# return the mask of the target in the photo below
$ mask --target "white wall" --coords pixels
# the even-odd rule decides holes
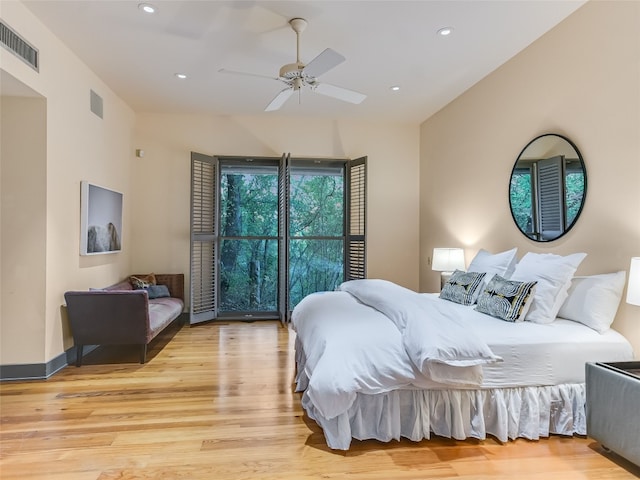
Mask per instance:
[[[418,288],[419,132],[418,125],[390,124],[348,120],[292,119],[269,115],[250,117],[223,117],[219,116],[138,114],[136,129],[136,147],[145,151],[144,157],[135,160],[132,177],[132,200],[136,206],[132,221],[134,248],[132,255],[133,269],[139,272],[189,272],[190,151],[212,155],[268,156],[279,158],[283,152],[290,152],[292,156],[346,158],[368,157],[367,266],[369,276],[386,278],[411,288]]]
[[[631,256],[640,256],[640,2],[611,1],[601,2],[591,1],[529,47],[421,125],[421,289],[437,290],[438,274],[431,271],[427,263],[433,248],[440,246],[465,246],[467,264],[481,247],[496,252],[517,246],[521,257],[528,251],[564,254],[585,251],[588,255],[577,274],[589,274],[628,270]],[[537,135],[549,132],[564,134],[576,144],[584,157],[588,178],[586,202],[581,216],[570,232],[559,240],[547,243],[529,241],[516,227],[509,212],[508,191],[511,168],[522,148]],[[614,326],[632,341],[636,354],[640,359],[640,308],[625,304],[623,299]]]

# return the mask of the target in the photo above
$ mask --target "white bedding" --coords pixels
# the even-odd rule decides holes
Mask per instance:
[[[319,414],[327,418],[332,418],[346,411],[354,401],[357,393],[376,394],[399,388],[407,388],[415,381],[416,372],[403,347],[400,332],[391,321],[381,313],[362,304],[346,292],[328,292],[312,294],[306,297],[297,305],[292,314],[292,323],[297,334],[297,338],[304,346],[305,361],[303,369],[298,372],[298,382],[303,375],[309,382],[304,384],[305,394],[315,406]]]
[[[463,369],[451,369],[444,367],[473,367],[503,360],[494,354],[486,343],[475,330],[474,321],[467,318],[482,314],[469,310],[456,311],[449,308],[449,302],[445,302],[432,295],[422,295],[388,281],[376,279],[344,282],[340,286],[340,290],[348,292],[361,302],[385,314],[396,326],[401,333],[403,345],[415,367],[424,373],[431,376],[438,374],[440,380],[447,383],[466,383],[462,377],[469,378]],[[477,374],[480,369],[472,369]],[[457,373],[462,371],[462,376]]]
[[[502,362],[483,366],[483,375],[482,388],[490,388],[553,385],[569,383],[583,383],[585,376],[585,362],[590,361],[625,361],[634,358],[631,344],[621,334],[611,329],[601,334],[594,330],[574,321],[559,318],[548,324],[538,324],[530,322],[513,323],[504,321],[473,311],[473,306],[464,306],[440,300],[452,311],[474,323],[475,331],[497,356],[503,358]],[[419,386],[431,388],[443,388],[443,386],[428,382]],[[422,294],[436,299],[437,294]]]
[[[429,432],[456,438],[484,438],[488,432],[503,440],[519,436],[533,438],[550,433],[584,433],[584,362],[589,361],[621,361],[633,358],[631,346],[622,336],[611,330],[602,335],[578,323],[559,319],[550,324],[510,323],[476,312],[472,308],[439,299],[434,295],[397,290],[398,296],[403,300],[399,310],[389,316],[359,301],[350,293],[343,291],[318,293],[307,297],[293,310],[292,323],[296,332],[297,390],[304,390],[303,405],[308,414],[322,426],[330,448],[347,449],[352,438],[376,438],[384,441],[403,436],[413,439],[429,438]],[[420,340],[429,336],[420,321],[407,321],[407,316],[425,314],[419,309],[407,308],[408,292],[420,297],[420,302],[437,306],[426,310],[450,312],[435,319],[445,323],[455,317],[454,332],[466,331],[468,336],[477,339],[470,347],[489,350],[492,360],[467,367],[457,367],[438,362],[421,363],[419,353],[434,350],[427,337],[427,349]],[[393,298],[379,294],[377,308],[386,311],[393,303]],[[431,328],[435,322],[424,322]]]

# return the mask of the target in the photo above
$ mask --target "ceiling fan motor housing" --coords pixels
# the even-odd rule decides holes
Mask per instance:
[[[302,70],[305,66],[305,64],[299,62],[297,63],[293,63],[284,65],[280,68],[279,77],[289,80],[302,77]]]

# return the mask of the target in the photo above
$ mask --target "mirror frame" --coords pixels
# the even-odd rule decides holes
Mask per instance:
[[[581,214],[585,204],[587,192],[587,172],[583,157],[581,153],[577,147],[570,139],[563,135],[555,133],[546,133],[537,136],[527,143],[518,156],[513,166],[509,180],[509,187],[508,191],[509,203],[509,207],[512,218],[516,226],[521,233],[529,239],[536,242],[545,243],[551,242],[559,239],[568,233],[577,222]],[[511,194],[512,188],[512,183],[514,175],[518,166],[518,162],[522,159],[523,154],[537,141],[545,137],[551,136],[556,137],[565,141],[575,152],[582,168],[584,181],[583,193],[580,205],[573,221],[565,227],[561,234],[553,238],[547,239],[536,238],[536,236],[528,233],[523,230],[517,222],[513,207]],[[565,209],[566,207],[566,192],[564,192],[565,198]]]

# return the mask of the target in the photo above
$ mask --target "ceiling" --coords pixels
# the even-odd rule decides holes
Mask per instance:
[[[116,93],[137,112],[198,113],[221,115],[290,115],[310,117],[347,117],[389,121],[421,122],[522,50],[581,6],[586,0],[458,0],[436,1],[365,0],[317,1],[225,1],[147,0],[158,8],[152,15],[142,13],[136,0],[24,0],[24,4]],[[266,106],[285,85],[272,79],[219,73],[221,68],[276,77],[281,65],[296,62],[296,37],[288,22],[292,17],[304,17],[309,24],[301,36],[301,62],[307,63],[326,48],[331,48],[346,57],[346,61],[320,77],[321,81],[364,93],[368,97],[358,106],[306,90],[295,95],[277,112],[262,112]],[[446,37],[436,34],[441,27],[453,27],[453,33]],[[187,79],[178,79],[174,73],[186,73]],[[395,85],[401,88],[397,91],[390,90]]]

